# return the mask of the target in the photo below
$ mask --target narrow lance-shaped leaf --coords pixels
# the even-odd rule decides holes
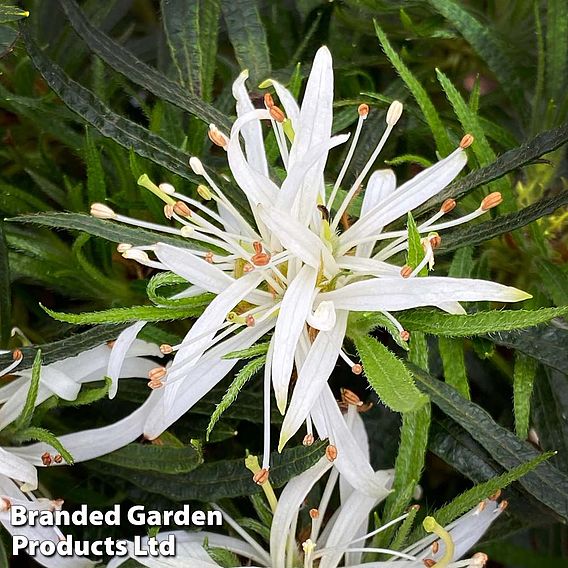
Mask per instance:
[[[533,389],[533,385],[538,364],[535,360],[517,352],[516,356],[513,377],[514,408],[515,420],[515,428],[517,435],[522,439],[526,439],[528,435],[530,416],[531,400]]]
[[[407,412],[417,409],[427,401],[426,397],[420,393],[414,384],[413,378],[399,359],[383,345],[375,339],[369,336],[355,337],[355,344],[362,361],[365,375],[372,387],[377,393],[384,404],[393,410],[399,412]]]
[[[0,219],[0,348],[7,347],[11,334],[11,299],[10,270],[8,256],[8,249],[4,231],[4,224],[2,219]]]
[[[244,386],[264,365],[266,361],[266,356],[262,356],[251,360],[239,371],[212,415],[207,429],[206,436],[209,440],[209,436],[215,425],[218,422],[222,415],[236,399]]]
[[[375,19],[374,23],[376,33],[385,53],[412,94],[419,106],[434,137],[438,151],[443,155],[449,154],[453,149],[441,120],[434,106],[425,89],[410,71],[396,52],[391,45],[386,35]]]
[[[193,114],[208,124],[212,122],[226,129],[230,128],[229,119],[212,106],[202,101],[198,96],[194,96],[158,71],[142,62],[131,53],[105,34],[90,24],[74,0],[59,0],[70,22],[78,34],[98,56],[117,71],[135,83],[152,92],[157,96]]]
[[[440,409],[457,422],[482,446],[483,446],[500,465],[509,470],[542,455],[529,444],[521,440],[510,431],[497,424],[485,410],[460,396],[452,387],[430,376],[416,366],[411,366],[418,385]],[[568,476],[548,463],[543,463],[519,480],[522,486],[535,497],[562,518],[568,520]]]
[[[445,382],[449,384],[457,390],[465,399],[470,399],[470,394],[465,363],[463,340],[440,336],[438,339],[438,346],[443,366]]]
[[[42,363],[41,350],[38,350],[35,355],[29,388],[24,407],[22,410],[15,423],[16,430],[21,430],[26,428],[30,425],[33,415],[38,394],[41,375],[41,367]]]
[[[408,238],[408,244],[407,265],[414,269],[417,267],[424,257],[424,250],[421,243],[421,237],[414,219],[410,211],[408,214],[407,226]],[[428,267],[424,266],[417,275],[420,276],[427,276],[428,272]]]
[[[419,331],[436,335],[451,337],[465,337],[503,331],[526,328],[548,322],[554,318],[568,314],[568,306],[554,308],[543,308],[535,310],[495,310],[464,315],[447,314],[443,312],[426,309],[407,310],[399,315],[398,319],[405,329]]]
[[[241,69],[248,69],[253,85],[270,76],[271,69],[269,51],[265,30],[260,17],[256,0],[222,0],[222,10],[226,22],[230,41],[234,48],[236,57]]]

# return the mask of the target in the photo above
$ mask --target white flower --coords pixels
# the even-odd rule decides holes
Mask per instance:
[[[165,568],[171,566],[214,567],[219,566],[208,552],[207,547],[229,550],[243,559],[243,566],[252,565],[265,568],[315,568],[336,568],[340,565],[355,568],[421,568],[434,565],[440,568],[482,568],[487,560],[486,554],[478,553],[467,559],[459,560],[480,538],[505,507],[505,501],[500,506],[495,500],[486,500],[444,529],[431,517],[426,517],[425,528],[432,534],[401,551],[375,548],[370,541],[375,535],[404,520],[408,513],[372,531],[368,531],[369,517],[382,498],[372,497],[349,486],[340,471],[324,456],[319,462],[287,483],[274,507],[269,546],[267,550],[226,512],[214,505],[223,514],[225,521],[239,537],[231,537],[209,532],[190,533],[179,531],[160,533],[157,537],[160,541],[173,534],[178,545],[175,559],[136,557],[132,548],[129,556],[152,568]],[[328,476],[317,508],[310,510],[311,527],[299,527],[299,513],[313,488],[326,475]],[[362,452],[368,449],[363,423],[354,406],[350,406],[344,423],[360,445]],[[374,474],[386,490],[392,480],[390,471],[378,471]],[[332,515],[329,511],[332,495],[339,481],[340,505]],[[383,554],[391,558],[383,561],[363,561],[365,552]],[[108,568],[119,567],[127,558],[114,558]],[[299,543],[296,538],[300,533],[309,536]]]
[[[172,271],[189,281],[188,296],[206,291],[218,294],[179,345],[171,348],[177,352],[167,376],[151,377],[151,387],[163,387],[158,403],[144,428],[149,438],[158,436],[231,371],[237,360],[222,359],[229,352],[247,348],[266,334],[272,333],[265,382],[265,406],[271,404],[268,394],[271,381],[279,411],[286,414],[281,434],[280,447],[306,422],[309,434],[312,418],[321,437],[325,436],[327,417],[320,401],[328,399],[325,386],[339,356],[354,369],[361,369],[341,350],[349,311],[381,311],[397,326],[404,340],[409,336],[390,312],[431,305],[452,313],[464,313],[459,301],[515,302],[531,297],[522,291],[487,281],[443,277],[415,278],[424,266],[433,267],[433,251],[440,238],[432,233],[477,218],[502,200],[499,194],[489,195],[475,212],[444,223],[439,220],[456,206],[451,199],[417,229],[423,234],[424,260],[416,267],[401,267],[386,261],[407,248],[407,231],[382,232],[384,228],[436,195],[457,176],[467,162],[465,150],[474,140],[467,134],[454,152],[397,188],[394,172],[382,169],[369,175],[358,221],[340,231],[340,223],[356,194],[361,188],[402,111],[402,104],[395,100],[386,114],[386,128],[369,160],[346,193],[340,190],[369,110],[366,104],[359,107],[359,120],[344,163],[328,196],[324,182],[324,170],[330,149],[348,140],[348,136],[331,136],[333,92],[332,59],[326,47],[317,51],[300,108],[290,93],[276,81],[270,81],[284,109],[277,107],[270,95],[265,95],[265,109],[254,109],[245,88],[246,72],[240,75],[233,87],[238,117],[228,136],[211,126],[210,139],[225,149],[233,177],[247,198],[255,225],[249,223],[220,189],[197,157],[190,158],[191,169],[205,181],[197,190],[204,199],[215,203],[217,209],[152,183],[145,175],[138,181],[165,201],[165,216],[180,222],[182,229],[127,218],[95,203],[92,215],[190,238],[193,248],[155,242],[143,247],[120,246],[123,254],[153,268]],[[261,122],[270,122],[279,148],[286,177],[278,183],[269,175]],[[290,380],[295,363],[299,379],[288,404]],[[308,330],[320,330],[316,339]]]

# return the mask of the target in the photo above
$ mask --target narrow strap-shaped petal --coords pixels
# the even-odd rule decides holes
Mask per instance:
[[[384,498],[389,492],[386,486],[389,480],[389,476],[383,472],[383,476],[376,476],[365,454],[357,444],[351,432],[347,426],[331,390],[328,385],[324,385],[320,396],[312,408],[311,416],[320,435],[323,426],[337,448],[338,454],[334,464],[354,488],[378,499]]]
[[[361,208],[360,217],[362,217],[372,210],[376,206],[390,197],[394,192],[396,188],[396,177],[394,172],[389,169],[375,171],[370,177],[364,192]],[[356,248],[356,257],[369,257],[372,253],[375,242],[360,243]],[[382,227],[375,232],[382,232]]]
[[[166,388],[174,390],[174,397],[168,397],[167,405],[164,396],[164,389],[154,391],[159,397],[144,426],[144,434],[146,438],[153,439],[158,436],[186,412],[225,377],[237,363],[238,359],[222,359],[225,354],[235,351],[248,348],[273,327],[274,320],[269,319],[244,330],[214,347],[191,369],[180,376],[169,376],[170,380],[176,380]]]
[[[16,455],[15,454],[0,447],[0,474],[20,482],[24,482],[31,490],[37,489],[37,472],[35,467],[25,459]]]
[[[268,169],[261,126],[260,121],[247,123],[243,128],[242,132],[245,143],[247,159],[251,167],[263,175],[268,176]],[[255,110],[247,91],[245,82],[248,77],[248,71],[243,71],[234,82],[232,88],[232,93],[236,101],[236,106],[237,116],[240,117],[250,112]]]
[[[385,226],[414,209],[438,193],[452,181],[464,167],[467,161],[466,152],[459,148],[450,155],[419,174],[401,186],[389,197],[379,203],[372,209],[364,215],[339,237],[340,253],[344,253],[351,248],[350,243],[355,242],[360,239],[376,234]]]
[[[109,398],[114,398],[118,389],[118,381],[123,363],[129,350],[135,341],[138,334],[146,324],[146,320],[137,322],[120,333],[112,348],[109,359],[107,370],[107,375],[111,380],[111,386],[109,392]]]
[[[274,335],[274,349],[272,363],[272,379],[277,405],[283,414],[286,407],[289,383],[294,361],[294,355],[299,338],[311,308],[317,275],[317,269],[305,264],[298,274],[289,285],[284,295],[280,308]]]
[[[64,400],[71,401],[76,399],[82,385],[66,374],[53,367],[46,366],[41,372],[41,381],[51,392]]]
[[[233,283],[234,279],[212,264],[188,251],[181,248],[163,243],[158,243],[155,247],[155,253],[161,263],[174,273],[184,278],[189,282],[198,286],[208,291],[218,294],[225,290],[227,287]]]
[[[354,311],[395,311],[424,306],[435,306],[442,302],[481,301],[510,302],[516,302],[528,299],[532,295],[515,288],[488,281],[463,278],[439,277],[429,277],[427,278],[377,278],[356,282],[336,290],[318,295],[317,301],[329,300],[334,302],[336,308]]]
[[[299,372],[293,395],[281,429],[279,447],[280,451],[287,442],[298,430],[306,419],[312,408],[325,386],[336,364],[345,334],[348,312],[344,311],[338,311],[335,327],[330,332],[319,332]]]
[[[361,275],[369,275],[381,277],[396,277],[400,275],[400,267],[379,260],[363,257],[347,255],[338,258],[338,264],[339,268],[348,270]]]
[[[280,495],[271,526],[270,539],[271,568],[286,568],[286,546],[292,524],[298,513],[300,507],[315,484],[333,466],[324,456],[316,464],[298,476],[293,478],[289,481]]]

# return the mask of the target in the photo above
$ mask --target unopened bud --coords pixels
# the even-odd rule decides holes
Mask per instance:
[[[465,134],[467,135],[464,135],[459,144],[460,148],[465,149],[472,145],[474,141],[474,137],[470,134]]]
[[[264,96],[264,103],[267,109],[268,109],[272,108],[275,104],[272,95],[269,93],[265,93]]]
[[[191,215],[191,211],[187,205],[182,201],[178,200],[173,206],[173,212],[182,217],[190,217]]]
[[[198,193],[202,198],[203,199],[208,201],[212,199],[212,193],[210,189],[206,186],[201,184],[197,186],[197,191]]]
[[[189,161],[189,164],[193,171],[196,175],[203,175],[205,174],[205,170],[202,163],[200,159],[196,157],[191,157]]]
[[[256,472],[253,477],[253,480],[256,484],[261,485],[268,481],[269,476],[269,472],[267,468],[263,468]]]
[[[173,195],[176,191],[173,185],[169,183],[162,183],[158,185],[159,189],[168,195]]]
[[[453,199],[446,199],[443,203],[440,209],[443,213],[448,213],[452,211],[456,206],[457,202]]]
[[[500,192],[492,192],[483,199],[481,203],[480,208],[482,211],[486,211],[495,207],[502,203],[503,199]]]
[[[403,110],[403,106],[401,102],[395,100],[391,104],[387,112],[386,121],[387,125],[393,126],[397,123],[401,116]]]
[[[358,109],[358,113],[361,118],[366,119],[369,113],[369,106],[364,103],[359,105]]]
[[[400,275],[404,278],[409,278],[413,271],[412,267],[406,265],[402,267],[400,271]]]
[[[171,345],[167,344],[161,344],[159,348],[162,354],[167,355],[172,353],[173,352],[173,348]]]
[[[100,219],[112,219],[116,218],[116,213],[109,207],[101,203],[92,203],[90,210],[90,214],[94,217]]]
[[[284,113],[278,106],[275,105],[269,108],[269,110],[270,116],[276,121],[280,123],[283,123],[286,119],[286,117]]]
[[[331,462],[335,461],[337,457],[338,453],[337,447],[331,444],[327,446],[325,453],[327,459]]]

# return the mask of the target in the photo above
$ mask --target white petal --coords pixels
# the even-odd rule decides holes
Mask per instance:
[[[85,461],[96,458],[116,450],[132,442],[142,435],[143,425],[147,417],[152,411],[159,391],[153,391],[146,401],[132,413],[121,420],[107,426],[58,436],[59,441],[70,453],[76,462]],[[37,466],[43,466],[41,457],[46,451],[52,454],[56,451],[48,444],[41,442],[22,447],[10,448],[11,452],[27,460]],[[63,461],[61,465],[66,465]]]
[[[378,170],[373,173],[369,179],[363,196],[360,217],[363,217],[377,205],[390,197],[394,192],[396,188],[396,176],[392,170],[387,169],[385,170]],[[361,257],[369,257],[374,249],[375,242],[368,242],[357,246],[356,251],[356,256]],[[382,232],[382,227],[376,233]]]
[[[138,334],[146,324],[146,321],[140,321],[125,329],[120,333],[112,348],[106,374],[111,380],[111,386],[109,392],[109,398],[114,398],[117,392],[118,386],[118,381],[123,363],[128,351],[134,342]]]
[[[331,253],[323,243],[319,237],[286,212],[272,207],[260,207],[259,211],[262,219],[268,227],[277,237],[284,247],[297,256],[306,264],[318,270],[323,261],[324,274],[329,278],[338,272],[337,264]]]
[[[156,255],[161,262],[171,271],[205,290],[218,294],[227,288],[234,280],[217,267],[188,251],[181,248],[163,243],[157,243],[155,250]]]
[[[277,507],[272,522],[270,534],[270,551],[272,563],[270,568],[285,568],[285,561],[287,540],[292,525],[302,504],[310,491],[320,478],[333,466],[324,456],[313,466],[298,476],[291,479],[286,485],[279,498]]]
[[[329,386],[325,385],[312,409],[311,414],[318,432],[326,430],[339,452],[334,464],[354,488],[370,496],[380,499],[384,498],[390,492],[387,486],[391,477],[385,472],[376,475],[364,453],[357,444],[351,432],[347,426]]]
[[[357,311],[395,311],[424,306],[435,306],[441,303],[459,301],[479,301],[516,302],[531,298],[529,294],[515,288],[483,280],[450,278],[451,277],[428,277],[424,278],[395,279],[391,278],[375,278],[368,280],[356,282],[334,291],[318,295],[317,300],[322,301],[326,300],[333,301],[336,308]]]
[[[364,215],[339,237],[340,250],[343,254],[350,248],[349,243],[378,233],[382,228],[423,203],[438,193],[452,181],[464,167],[467,161],[467,157],[464,151],[460,148],[447,157],[419,174],[404,184],[396,191]]]
[[[348,313],[340,310],[337,314],[337,321],[335,327],[329,332],[320,332],[313,343],[306,359],[300,370],[292,398],[282,426],[279,447],[280,452],[286,443],[298,430],[306,419],[316,401],[319,397],[335,367],[345,334]]]
[[[283,414],[286,407],[289,383],[294,361],[294,355],[299,338],[311,308],[317,274],[317,270],[305,264],[298,274],[289,285],[284,295],[280,308],[274,334],[274,349],[272,363],[272,378],[277,405]]]
[[[248,348],[273,327],[274,321],[269,319],[245,329],[236,335],[212,348],[199,362],[180,377],[173,377],[176,381],[160,390],[153,392],[161,394],[152,412],[149,416],[144,426],[144,433],[147,438],[152,439],[158,436],[186,412],[221,380],[228,374],[239,360],[233,359],[222,359],[224,355],[233,351]],[[167,398],[168,401],[166,405],[164,395],[170,389],[175,390],[174,395]]]
[[[0,474],[20,482],[24,482],[31,490],[35,490],[37,487],[37,472],[35,467],[26,460],[0,447]]]
[[[268,177],[268,169],[261,126],[260,121],[248,123],[242,130],[242,134],[245,141],[247,159],[251,167]],[[234,82],[232,88],[233,95],[236,100],[236,106],[237,116],[240,117],[250,112],[256,110],[249,97],[246,87],[245,82],[248,77],[248,71],[243,71]]]
[[[41,372],[41,376],[40,381],[56,395],[65,400],[72,401],[76,399],[81,387],[81,384],[73,380],[71,377],[55,368],[47,366]]]
[[[170,377],[174,376],[178,368],[191,366],[205,351],[219,328],[226,320],[228,313],[250,292],[256,288],[263,279],[263,274],[259,271],[255,271],[236,280],[213,300],[194,324],[185,337],[173,361],[170,373]]]
[[[383,277],[396,277],[400,276],[400,267],[379,260],[356,256],[346,255],[337,260],[339,268],[344,269],[363,275],[369,275]]]
[[[311,327],[320,331],[328,332],[334,328],[337,320],[337,315],[333,302],[324,301],[319,304],[315,311],[308,313],[307,322]]]

